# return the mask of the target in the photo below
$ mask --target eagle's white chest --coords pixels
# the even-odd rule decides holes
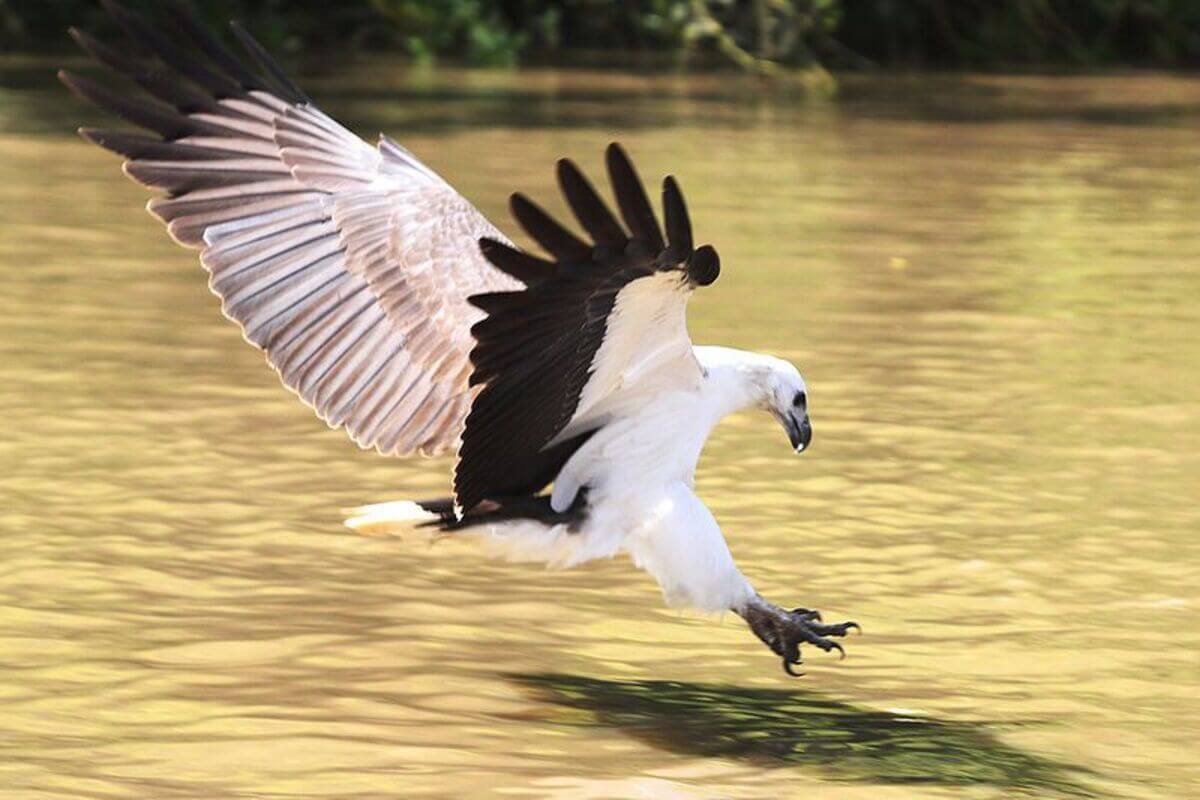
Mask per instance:
[[[588,515],[579,532],[579,554],[589,557],[606,556],[623,551],[659,580],[668,604],[717,611],[733,607],[752,590],[735,565],[714,517],[692,491],[695,468],[709,433],[728,408],[707,383],[695,389],[654,394],[631,416],[619,419],[603,427],[568,461],[555,483],[554,506],[566,509],[581,487],[587,487]]]
[[[592,506],[610,502],[637,508],[643,507],[645,498],[655,496],[671,483],[681,482],[690,488],[701,451],[719,416],[703,387],[675,391],[648,393],[633,414],[615,419],[600,429],[564,466],[554,484],[552,503],[557,510],[567,509],[581,487],[587,487]]]

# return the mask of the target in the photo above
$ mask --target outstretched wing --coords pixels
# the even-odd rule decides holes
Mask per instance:
[[[550,482],[570,454],[588,434],[656,391],[687,388],[703,378],[686,329],[686,302],[695,286],[710,284],[720,272],[717,254],[709,245],[693,250],[691,227],[683,197],[673,177],[664,179],[662,194],[666,227],[665,240],[640,180],[624,151],[615,143],[607,149],[606,164],[624,227],[578,168],[568,160],[558,162],[558,180],[567,203],[592,242],[581,240],[520,193],[510,201],[515,219],[552,258],[548,261],[517,250],[502,241],[484,237],[480,246],[490,262],[528,288],[478,294],[469,300],[488,315],[471,329],[477,343],[472,352],[472,384],[483,384],[467,419],[455,477],[456,502],[465,511],[485,498],[534,493]]]
[[[117,89],[65,72],[59,76],[75,93],[158,136],[106,130],[81,129],[83,137],[126,158],[124,172],[138,182],[166,192],[147,206],[181,244],[197,248],[225,314],[240,325],[247,340],[262,350],[283,381],[333,427],[344,427],[355,442],[385,454],[438,453],[455,448],[470,404],[470,327],[484,315],[466,301],[474,293],[520,289],[520,281],[493,267],[479,252],[479,237],[506,240],[466,199],[408,152],[384,136],[374,148],[319,111],[247,33],[233,27],[253,66],[247,66],[208,34],[180,4],[171,3],[171,26],[159,27],[107,0],[104,4],[131,40],[117,49],[73,28],[72,36],[94,59],[129,81]]]

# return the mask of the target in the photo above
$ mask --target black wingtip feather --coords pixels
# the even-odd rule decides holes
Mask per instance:
[[[87,127],[79,127],[76,132],[86,141],[97,146],[128,158],[138,157],[147,146],[165,144],[161,141],[153,138],[125,132],[117,132]]]
[[[67,33],[78,46],[90,55],[96,56],[88,46],[96,40],[84,31],[76,26],[68,26]]]
[[[306,104],[312,104],[311,99],[291,80],[283,69],[240,23],[235,20],[230,22],[230,27],[244,49],[257,65],[262,68],[285,94],[284,99],[297,103]]]
[[[168,139],[178,138],[194,131],[200,124],[190,120],[171,107],[149,100],[129,97],[127,93],[119,93],[93,81],[65,70],[60,70],[57,77],[66,87],[83,100],[106,110],[131,123],[155,132]]]
[[[265,89],[263,82],[226,48],[218,42],[208,29],[199,21],[190,6],[180,0],[171,0],[167,4],[168,11],[181,29],[196,47],[215,64],[247,90]]]
[[[606,148],[606,164],[614,194],[623,219],[635,239],[639,240],[656,253],[664,248],[663,237],[642,183],[628,155],[616,141]]]
[[[132,41],[145,46],[166,64],[177,70],[180,74],[219,97],[235,96],[241,92],[241,87],[232,79],[215,71],[189,53],[187,48],[181,47],[181,41],[168,39],[158,28],[143,17],[110,0],[102,0],[104,7]]]
[[[597,245],[623,247],[628,237],[588,179],[574,162],[564,158],[557,161],[557,175],[561,190],[568,204],[581,225],[592,237]]]
[[[467,299],[470,304],[486,313],[490,313],[499,309],[505,306],[513,292],[489,292],[470,295]]]
[[[202,146],[188,145],[167,141],[137,133],[85,127],[78,130],[79,135],[90,143],[129,159],[147,159],[173,161],[207,161],[227,157],[227,152]]]
[[[592,248],[551,217],[547,212],[523,194],[518,192],[510,196],[510,209],[513,216],[525,231],[547,252],[560,261],[570,262],[588,259]]]
[[[102,65],[117,73],[133,80],[153,97],[187,113],[214,110],[215,104],[211,97],[201,90],[152,68],[145,63],[131,58],[125,53],[96,39],[78,28],[70,28],[69,33],[81,49]]]
[[[669,175],[663,180],[662,194],[667,240],[669,245],[681,259],[685,259],[691,254],[693,247],[693,236],[688,211],[680,188],[674,176]]]
[[[137,63],[126,54],[96,39],[86,32],[73,26],[68,29],[68,33],[78,47],[100,64],[109,68],[120,74],[131,75],[136,73],[140,67]]]
[[[484,236],[478,242],[482,255],[494,266],[528,286],[536,285],[553,276],[555,271],[554,263],[527,254],[504,243]]]

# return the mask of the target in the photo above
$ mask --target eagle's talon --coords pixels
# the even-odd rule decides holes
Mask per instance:
[[[801,663],[800,646],[805,643],[813,645],[827,652],[838,651],[840,660],[845,658],[846,652],[840,644],[826,637],[844,637],[852,629],[861,631],[861,627],[852,621],[826,625],[822,623],[819,611],[803,608],[787,611],[758,598],[756,602],[748,605],[738,612],[747,622],[753,632],[777,655],[781,657],[785,672],[794,677],[801,676],[791,667]]]

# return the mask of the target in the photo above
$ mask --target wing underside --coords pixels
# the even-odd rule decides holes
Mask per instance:
[[[385,137],[372,147],[319,111],[247,33],[234,26],[247,58],[238,59],[204,30],[180,3],[166,4],[172,13],[159,26],[110,2],[104,3],[129,40],[114,46],[72,29],[80,46],[125,83],[115,86],[66,72],[61,78],[77,94],[153,135],[117,130],[82,130],[87,139],[126,158],[124,170],[134,180],[165,193],[148,204],[180,244],[198,248],[224,312],[264,354],[283,382],[331,426],[345,428],[355,442],[389,455],[453,451],[470,404],[470,326],[483,315],[466,301],[472,293],[520,288],[521,283],[491,266],[477,250],[480,236],[503,237],[476,209],[409,152]]]

